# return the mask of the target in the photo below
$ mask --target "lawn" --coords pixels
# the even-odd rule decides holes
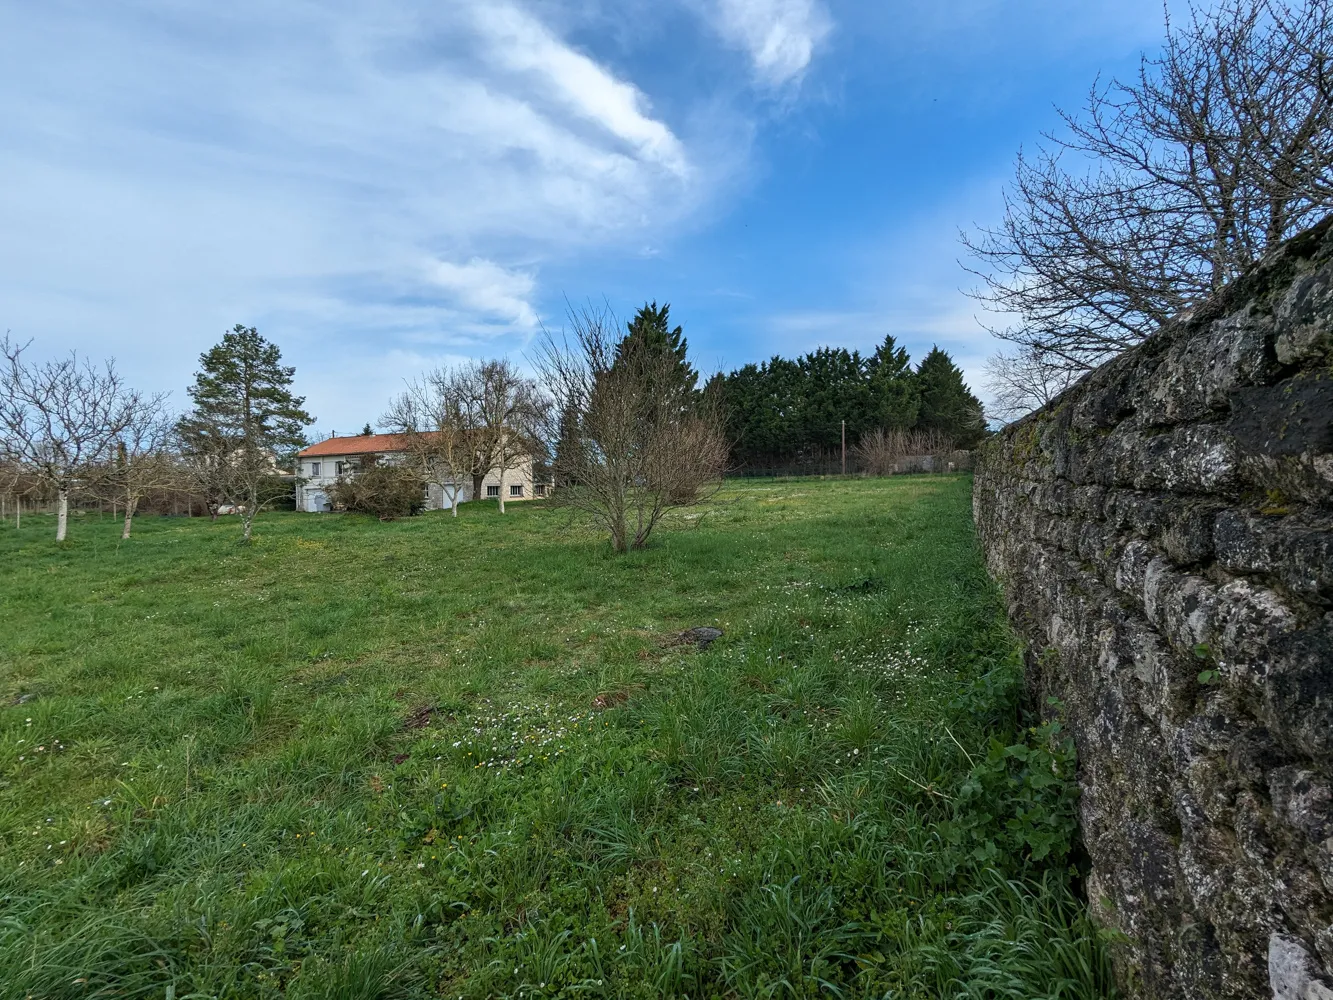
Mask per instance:
[[[671,516],[646,550],[617,557],[591,528],[541,504],[481,505],[386,524],[356,515],[264,514],[247,549],[236,522],[140,517],[124,544],[114,518],[76,517],[66,546],[56,546],[48,517],[0,528],[0,996],[7,997],[896,997],[1100,997],[1112,994],[1105,948],[1079,902],[1070,760],[1055,726],[1024,729],[1018,713],[1018,655],[974,542],[967,476],[844,481],[772,480],[730,483],[714,507]],[[679,640],[679,632],[702,625],[725,631],[707,650]]]

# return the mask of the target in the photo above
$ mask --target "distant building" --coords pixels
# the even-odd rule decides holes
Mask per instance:
[[[353,473],[367,455],[375,455],[376,461],[394,463],[404,460],[407,452],[407,437],[399,434],[373,434],[330,438],[302,450],[297,457],[296,509],[300,511],[319,512],[332,510],[327,488],[340,476]],[[506,503],[545,496],[548,490],[546,482],[534,481],[533,464],[530,456],[516,467],[505,470],[503,476],[494,469],[483,478],[482,499],[498,499],[502,489]],[[449,509],[449,498],[438,483],[427,484],[424,497],[427,510]],[[458,501],[463,502],[475,499],[471,496],[473,484],[470,476],[459,477]]]

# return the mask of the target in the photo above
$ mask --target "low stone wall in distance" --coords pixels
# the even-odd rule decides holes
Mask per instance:
[[[1333,219],[1286,245],[1225,292],[1093,373],[1055,402],[990,439],[979,452],[974,501],[976,523],[990,569],[1005,587],[1011,619],[1029,644],[1028,683],[1036,705],[1057,697],[1080,754],[1083,834],[1093,867],[1087,894],[1096,920],[1125,934],[1115,961],[1129,995],[1154,998],[1277,997],[1283,1000],[1333,1000],[1333,362]]]

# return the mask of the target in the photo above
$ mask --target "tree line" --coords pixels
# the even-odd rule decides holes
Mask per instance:
[[[616,550],[642,547],[667,510],[705,500],[720,483],[728,461],[719,409],[699,390],[679,333],[667,330],[668,307],[645,306],[623,331],[609,313],[572,314],[572,336],[547,334],[538,361],[541,378],[526,377],[508,360],[480,360],[431,372],[408,384],[380,419],[381,428],[397,436],[389,461],[368,444],[365,453],[330,488],[338,506],[389,517],[413,513],[422,506],[424,486],[440,485],[454,510],[465,483],[479,497],[485,476],[534,462],[537,476],[559,484],[553,503],[587,513],[606,528]],[[124,511],[123,538],[128,538],[138,506],[149,496],[170,496],[203,506],[215,519],[221,511],[240,514],[243,541],[250,542],[255,514],[280,497],[290,497],[297,479],[296,458],[313,418],[293,390],[294,368],[283,364],[279,348],[250,327],[238,325],[201,357],[184,414],[171,413],[166,394],[148,395],[127,386],[112,361],[97,364],[74,355],[41,364],[27,359],[28,344],[0,339],[0,493],[55,501],[57,542],[66,540],[71,501],[80,496],[115,503]],[[348,439],[348,455],[357,455],[355,437]]]
[[[750,461],[784,459],[839,442],[843,423],[870,471],[891,472],[906,431],[927,435],[934,450],[969,446],[983,433],[980,406],[946,352],[934,348],[916,369],[890,336],[871,357],[826,347],[793,361],[777,358],[700,382],[680,326],[671,324],[669,306],[650,302],[623,327],[608,310],[571,311],[568,330],[544,335],[534,360],[538,376],[529,378],[508,360],[479,360],[427,372],[393,399],[378,424],[396,437],[388,460],[367,424],[365,453],[358,455],[356,437],[347,438],[348,467],[327,489],[337,507],[390,518],[419,512],[427,486],[439,487],[455,515],[464,486],[480,497],[485,477],[533,463],[536,479],[555,484],[551,504],[576,509],[604,526],[618,551],[642,547],[668,510],[705,501],[720,485],[724,474]],[[200,358],[185,413],[171,413],[166,394],[149,395],[127,387],[111,361],[98,365],[74,355],[42,364],[27,361],[26,346],[4,337],[0,387],[0,493],[51,498],[57,507],[57,541],[66,539],[71,497],[83,496],[113,503],[125,512],[122,537],[129,538],[134,515],[146,498],[167,498],[240,516],[243,541],[250,541],[255,514],[280,498],[290,498],[299,477],[296,456],[314,419],[292,387],[295,371],[256,329],[238,324]]]
[[[890,334],[869,357],[841,348],[821,348],[793,360],[776,356],[761,364],[749,364],[717,378],[724,404],[733,465],[763,468],[799,464],[803,459],[840,448],[845,430],[847,446],[855,448],[877,432],[916,431],[931,436],[935,447],[972,448],[986,432],[982,407],[947,352],[934,346],[914,370],[906,350]]]

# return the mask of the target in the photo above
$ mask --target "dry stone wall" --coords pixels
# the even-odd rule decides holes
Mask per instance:
[[[1007,429],[982,447],[975,480],[974,515],[990,569],[1005,587],[1011,618],[1029,644],[1028,685],[1037,705],[1055,697],[1079,747],[1083,836],[1092,862],[1088,899],[1098,921],[1123,933],[1116,966],[1129,995],[1156,998],[1278,997],[1282,1000],[1333,1000],[1333,219],[1287,244],[1236,285],[1091,374],[1052,404]]]

